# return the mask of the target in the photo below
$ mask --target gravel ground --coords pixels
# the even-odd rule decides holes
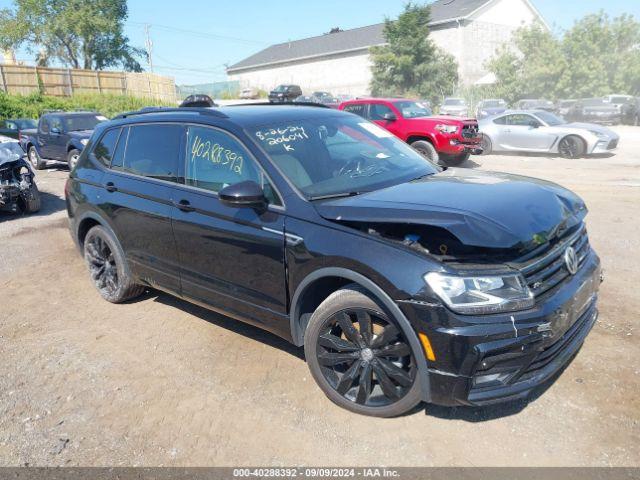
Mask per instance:
[[[588,223],[592,244],[600,254],[607,274],[600,300],[601,317],[577,357],[554,383],[530,400],[485,409],[425,407],[415,413],[393,420],[372,419],[352,414],[332,405],[315,385],[304,362],[302,351],[267,333],[154,291],[127,305],[112,305],[99,298],[69,237],[62,191],[67,171],[51,167],[36,177],[43,194],[43,212],[31,217],[0,215],[0,465],[161,466],[309,465],[478,466],[640,466],[640,317],[640,295],[633,287],[639,283],[640,247],[640,157],[640,128],[620,127],[621,147],[614,156],[570,161],[552,157],[495,155],[474,158],[467,167],[511,172],[549,179],[573,189],[585,199],[590,209]]]

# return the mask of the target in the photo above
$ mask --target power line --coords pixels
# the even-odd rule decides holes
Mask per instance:
[[[132,21],[128,21],[126,24],[147,26],[147,25],[155,27],[155,28],[198,36],[203,38],[220,39],[238,42],[241,43],[250,44],[267,45],[270,43],[267,42],[250,39],[236,37],[191,30],[174,27],[165,25]]]

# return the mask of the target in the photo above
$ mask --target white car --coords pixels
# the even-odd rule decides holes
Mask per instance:
[[[558,154],[566,158],[579,158],[587,155],[607,153],[618,147],[619,135],[607,128],[600,125],[585,123],[568,123],[564,119],[546,111],[538,110],[522,110],[520,111],[508,111],[502,114],[490,117],[479,121],[479,128],[482,135],[482,146],[485,155],[492,152],[530,152]]]
[[[453,98],[449,97],[444,99],[439,111],[441,115],[448,115],[462,117],[467,117],[469,114],[469,108],[465,100],[461,98]]]

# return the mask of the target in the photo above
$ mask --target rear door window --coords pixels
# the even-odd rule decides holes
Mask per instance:
[[[364,118],[367,118],[367,105],[365,104],[352,104],[344,107],[344,111],[350,113],[352,113]]]
[[[172,124],[148,124],[146,125],[138,125],[130,127],[124,159],[123,171],[155,179],[177,182],[180,151],[180,146],[182,142],[184,127]]]

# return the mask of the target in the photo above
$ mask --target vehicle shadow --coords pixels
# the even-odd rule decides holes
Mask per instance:
[[[257,327],[212,311],[176,297],[153,289],[149,289],[141,296],[131,301],[136,302],[146,299],[151,299],[164,305],[170,306],[195,316],[214,325],[224,328],[229,331],[252,339],[278,349],[304,361],[304,350],[277,336]]]

